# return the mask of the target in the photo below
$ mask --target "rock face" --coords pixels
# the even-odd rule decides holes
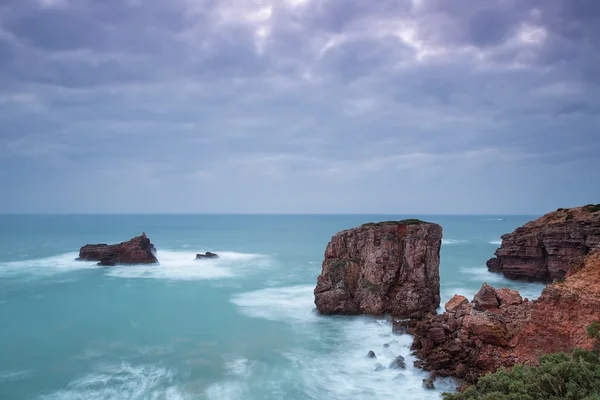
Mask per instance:
[[[579,266],[572,267],[564,282],[556,282],[546,287],[539,299],[532,302],[522,299],[517,291],[506,289],[495,289],[485,283],[470,303],[466,303],[461,296],[456,296],[446,304],[446,313],[418,322],[414,330],[413,348],[421,359],[415,364],[444,376],[455,376],[473,382],[484,373],[495,370],[501,366],[510,367],[516,364],[536,364],[542,354],[558,352],[570,352],[576,347],[591,348],[593,342],[587,337],[585,328],[592,322],[600,319],[600,250],[589,254]]]
[[[128,241],[113,245],[101,244],[88,244],[80,248],[79,259],[87,261],[99,261],[98,265],[111,266],[119,264],[150,264],[159,262],[155,256],[156,250],[154,246],[147,237],[145,233],[141,233],[143,235],[135,237]]]
[[[321,273],[314,291],[317,310],[323,314],[342,314],[351,315],[362,314],[379,315],[388,314],[396,317],[417,319],[435,311],[440,302],[439,287],[439,266],[442,229],[439,225],[416,220],[405,220],[366,224],[354,229],[342,231],[333,236],[326,249]]]
[[[200,254],[200,253],[196,255],[196,259],[203,259],[218,258],[218,256],[216,253],[208,252],[203,253],[205,254]]]
[[[490,271],[500,272],[509,278],[550,282],[556,279],[564,278],[572,262],[578,262],[593,249],[600,248],[600,204],[568,209],[560,209],[516,229],[513,233],[502,236],[502,243],[495,253],[496,257],[489,260],[486,265]]]

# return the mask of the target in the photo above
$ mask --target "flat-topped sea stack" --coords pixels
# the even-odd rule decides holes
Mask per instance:
[[[600,204],[575,208],[565,209],[560,209],[528,223],[509,234],[503,235],[501,247],[496,250],[495,257],[487,261],[487,266],[490,271],[503,273],[507,278],[547,282],[564,278],[573,263],[581,263],[582,258],[595,248],[600,248]]]
[[[141,235],[133,238],[128,241],[113,245],[103,244],[88,244],[80,248],[79,260],[92,261],[99,261],[98,265],[111,266],[119,264],[148,264],[159,263],[155,255],[156,251],[155,247],[147,237],[145,233]]]
[[[420,319],[435,311],[440,302],[439,264],[442,233],[442,227],[436,224],[415,220],[404,220],[364,224],[356,228],[340,232],[333,236],[326,249],[321,273],[314,291],[316,307],[321,314],[332,314],[355,315],[361,314],[378,315],[388,315],[399,318]]]
[[[577,265],[573,265],[564,281],[557,281],[547,286],[536,301],[523,300],[517,291],[506,289],[496,289],[485,284],[470,303],[462,296],[455,295],[445,306],[446,312],[419,322],[413,330],[414,336],[413,348],[420,358],[415,365],[436,372],[441,376],[454,376],[473,382],[486,372],[494,371],[501,367],[511,367],[517,364],[537,364],[541,355],[560,352],[571,353],[576,347],[591,349],[594,341],[586,335],[586,327],[593,322],[600,321],[600,250],[594,250]]]

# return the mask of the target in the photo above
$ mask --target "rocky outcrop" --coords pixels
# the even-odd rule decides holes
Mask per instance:
[[[439,287],[439,266],[442,229],[439,225],[416,220],[405,220],[366,224],[354,229],[342,231],[333,236],[326,249],[321,273],[314,291],[316,307],[321,314],[352,314],[389,315],[402,318],[421,318],[435,311],[440,302]]]
[[[560,209],[516,229],[513,233],[502,236],[502,243],[495,253],[496,257],[489,260],[486,265],[490,271],[503,273],[507,278],[550,282],[556,279],[563,279],[573,262],[578,262],[593,249],[600,248],[600,205],[590,205],[582,207],[567,209]]]
[[[196,256],[196,260],[201,259],[205,259],[218,258],[218,256],[216,253],[208,252],[203,253],[205,254],[198,253]]]
[[[144,232],[142,235],[135,237],[128,241],[113,245],[103,244],[88,244],[80,248],[79,260],[92,261],[99,261],[98,265],[111,266],[119,264],[150,264],[159,262],[155,256],[156,250],[154,246]]]
[[[593,342],[586,335],[586,326],[600,318],[600,251],[594,251],[587,256],[584,261],[577,266],[572,267],[564,282],[558,281],[546,287],[539,299],[532,302],[521,298],[518,292],[504,288],[496,289],[485,283],[471,302],[465,302],[463,296],[455,296],[446,305],[446,313],[418,322],[412,332],[414,336],[413,348],[421,359],[415,364],[427,370],[435,371],[442,376],[454,376],[473,382],[484,373],[495,370],[501,366],[510,367],[516,364],[536,364],[542,354],[558,352],[570,352],[576,347],[591,348]]]

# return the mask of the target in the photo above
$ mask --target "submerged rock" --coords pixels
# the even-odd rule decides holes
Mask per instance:
[[[431,378],[426,378],[422,380],[422,386],[426,389],[431,390],[435,389],[434,380]]]
[[[103,244],[88,244],[80,248],[78,260],[91,261],[99,261],[98,265],[109,266],[113,266],[119,264],[150,264],[157,263],[156,250],[154,246],[144,232],[142,235],[133,238],[128,241],[113,245]]]
[[[406,369],[405,358],[400,355],[399,355],[390,363],[389,368],[392,369]]]
[[[386,369],[382,364],[378,363],[375,366],[374,372],[378,372],[382,371]]]
[[[373,351],[369,351],[367,355],[368,358],[376,358],[376,355]]]
[[[218,258],[219,256],[215,253],[210,252],[206,252],[203,254],[200,253],[196,254],[196,260],[201,259],[207,259]]]
[[[557,279],[562,279],[573,265],[580,266],[582,258],[593,249],[600,248],[600,204],[575,208],[561,209],[547,214],[518,228],[514,232],[502,236],[502,243],[495,253],[496,257],[489,260],[486,265],[490,271],[499,272],[508,278],[547,282],[551,282]]]
[[[366,224],[356,228],[340,232],[333,236],[326,249],[321,273],[314,291],[317,310],[323,314],[340,314],[353,315],[360,314],[381,315],[388,314],[395,317],[406,318],[424,318],[427,314],[434,313],[440,302],[439,283],[439,258],[442,234],[442,226],[417,220],[406,220]]]

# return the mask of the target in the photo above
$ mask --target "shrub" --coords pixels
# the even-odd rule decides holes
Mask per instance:
[[[461,393],[443,393],[444,400],[539,400],[554,399],[577,400],[600,400],[600,322],[595,322],[587,327],[587,334],[596,340],[593,352],[576,348],[570,356],[564,353],[550,354],[540,357],[540,366],[529,366],[517,365],[509,371],[502,368],[496,372],[488,374],[479,379],[476,385],[470,387]]]

